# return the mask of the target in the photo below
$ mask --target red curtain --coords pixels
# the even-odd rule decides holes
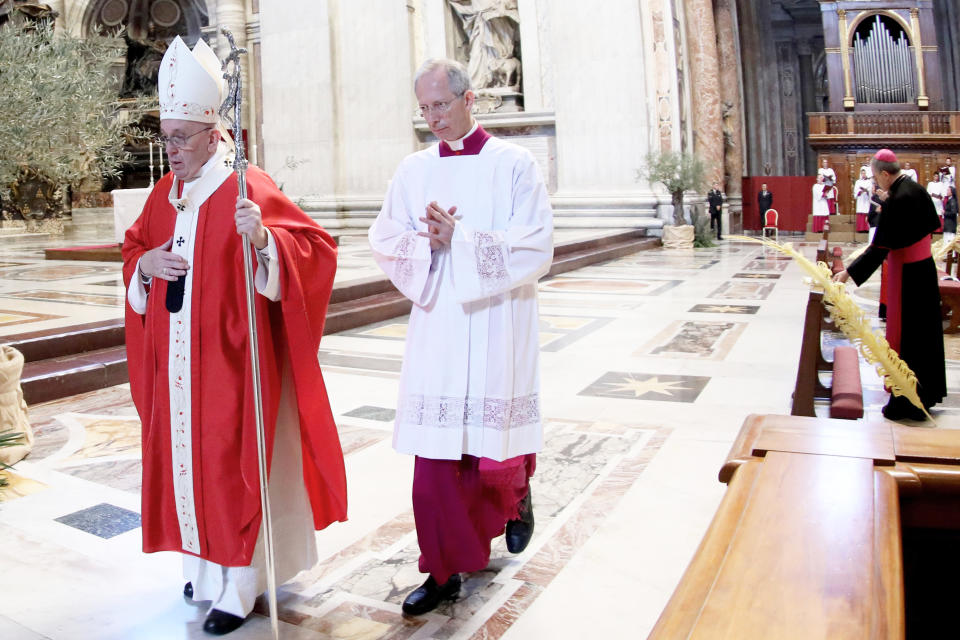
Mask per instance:
[[[766,183],[768,189],[773,195],[773,208],[779,212],[779,229],[789,231],[805,231],[807,227],[808,217],[812,212],[812,188],[817,178],[809,176],[761,176],[742,178],[743,208],[743,229],[759,230],[763,227],[757,199],[762,184]]]

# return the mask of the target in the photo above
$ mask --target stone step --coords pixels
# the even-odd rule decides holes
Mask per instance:
[[[660,238],[651,238],[641,237],[629,239],[599,247],[586,248],[563,253],[555,257],[547,276],[553,276],[580,268],[588,265],[615,259],[641,251],[658,247],[662,244]]]
[[[26,242],[43,241],[50,239],[50,233],[39,233],[27,232],[23,230],[9,229],[11,230],[4,230],[0,235],[0,245],[13,244],[22,244]]]
[[[24,353],[26,361],[22,381],[25,400],[30,405],[128,382],[123,319],[116,319],[64,328],[8,336],[4,341]],[[397,291],[387,277],[375,276],[336,285],[332,293],[323,334],[335,333],[407,315],[412,307],[411,301]],[[550,276],[659,246],[660,238],[647,236],[642,228],[556,244]]]
[[[6,336],[2,341],[23,353],[26,363],[42,360],[68,356],[85,352],[125,345],[124,322],[122,318],[116,319]]]
[[[332,295],[324,330],[325,334],[343,331],[409,314],[412,305],[411,301],[397,291],[386,277],[372,277],[335,287]],[[645,230],[633,230],[604,235],[588,239],[559,243],[555,246],[553,262],[548,275],[552,276],[588,265],[610,260],[642,250],[660,246],[660,239],[647,237]]]
[[[49,248],[44,251],[45,259],[52,260],[100,261],[103,262],[122,262],[122,257],[120,245],[113,243],[108,244],[54,248]]]
[[[837,243],[853,243],[858,242],[863,243],[867,242],[868,236],[866,232],[856,232],[852,230],[846,231],[834,231],[832,228],[829,235],[829,240],[830,244]],[[822,239],[822,232],[815,233],[808,230],[805,234],[805,240],[809,242],[817,242]]]
[[[32,405],[128,382],[127,358],[125,345],[111,347],[30,362],[24,365],[21,381],[24,398],[27,404]]]

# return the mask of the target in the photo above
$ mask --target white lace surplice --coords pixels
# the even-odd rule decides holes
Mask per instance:
[[[375,259],[400,291],[413,301],[402,371],[394,440],[397,451],[438,459],[458,459],[464,454],[501,460],[542,449],[539,383],[537,280],[548,271],[552,258],[552,214],[546,189],[532,155],[522,148],[491,137],[478,155],[440,157],[437,145],[407,157],[396,171],[381,212],[368,233]],[[428,239],[415,235],[427,226],[419,220],[432,200],[445,209],[456,206],[457,223],[451,247],[431,254]]]
[[[824,192],[825,186],[821,184],[814,184],[812,188],[813,200],[813,215],[825,216],[829,215],[829,209],[827,201],[824,197]]]

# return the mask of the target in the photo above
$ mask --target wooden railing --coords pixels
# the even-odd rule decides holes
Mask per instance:
[[[948,138],[960,139],[960,112],[822,112],[808,114],[810,121],[810,134],[811,142],[856,136],[901,136],[911,138]]]

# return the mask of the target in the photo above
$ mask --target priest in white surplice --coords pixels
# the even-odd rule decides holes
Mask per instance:
[[[439,143],[405,158],[393,177],[382,210],[368,233],[375,259],[398,289],[413,301],[402,371],[394,440],[396,451],[415,455],[413,502],[420,551],[419,569],[431,576],[405,599],[403,610],[415,616],[434,609],[441,601],[455,599],[461,584],[460,572],[479,571],[488,565],[491,539],[506,531],[508,550],[520,553],[533,535],[533,514],[528,482],[543,442],[539,393],[537,280],[547,272],[552,262],[552,213],[547,192],[533,156],[525,149],[490,136],[470,115],[474,97],[465,67],[449,60],[428,60],[419,70],[413,83],[420,110]]]

